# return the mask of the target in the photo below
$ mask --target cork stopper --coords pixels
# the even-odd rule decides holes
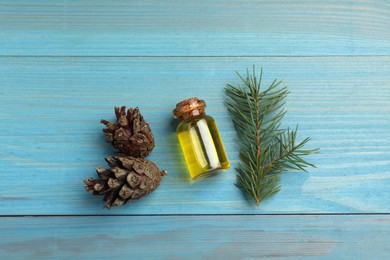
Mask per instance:
[[[199,100],[198,98],[194,97],[182,101],[177,104],[175,109],[173,110],[173,114],[174,118],[181,120],[181,121],[186,120],[192,117],[205,114],[204,108],[206,107],[204,100]]]

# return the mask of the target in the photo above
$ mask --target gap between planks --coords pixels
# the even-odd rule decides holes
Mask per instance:
[[[390,55],[212,55],[214,56],[206,55],[196,55],[192,56],[188,55],[0,55],[0,58],[389,58]]]
[[[255,214],[79,214],[81,215],[75,214],[56,214],[52,215],[48,214],[34,215],[0,215],[0,218],[21,217],[38,217],[36,218],[43,217],[104,217],[108,216],[127,217],[190,217],[194,216],[198,217],[219,216],[277,216],[366,216],[364,215],[371,216],[383,216],[390,215],[390,212],[384,212],[380,213],[287,213]]]

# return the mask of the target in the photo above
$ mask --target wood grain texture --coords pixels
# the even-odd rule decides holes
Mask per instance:
[[[170,1],[145,0],[123,1],[74,0],[52,1],[0,0],[0,259],[250,259],[263,258],[388,259],[390,234],[390,45],[390,3],[386,0],[345,0],[341,1],[301,0],[260,1],[256,0],[224,0]],[[275,78],[283,78],[291,93],[288,98],[285,126],[300,124],[300,137],[312,136],[311,148],[320,147],[320,154],[309,159],[319,167],[306,174],[293,172],[282,175],[282,191],[257,208],[247,203],[241,192],[234,187],[236,166],[238,161],[234,129],[224,106],[223,89],[226,83],[239,83],[234,71],[242,72],[253,64],[264,67],[264,82],[269,83]],[[114,152],[102,137],[100,118],[114,120],[112,107],[116,105],[139,106],[155,133],[157,146],[149,158],[169,173],[155,192],[138,202],[118,209],[103,210],[101,199],[84,192],[82,180],[95,174],[93,169],[104,162],[103,158]],[[213,178],[195,182],[190,182],[175,132],[176,123],[170,116],[176,102],[192,96],[204,98],[208,104],[207,113],[215,117],[232,164],[231,169]],[[48,215],[44,217],[21,217],[26,215]],[[59,214],[72,215],[67,217],[50,216]],[[272,213],[282,215],[246,215]],[[333,215],[315,215],[319,213],[337,213]]]
[[[8,238],[0,241],[0,254],[5,259],[151,259],[257,259],[261,258],[294,259],[306,258],[310,259],[319,257],[327,259],[387,259],[389,255],[388,242],[390,238],[390,215],[370,216],[192,216],[116,217],[110,216],[100,217],[2,218],[0,228],[2,238]]]
[[[0,5],[0,55],[28,55],[117,56],[121,55],[130,56],[274,56],[324,55],[390,55],[390,3],[386,0],[369,1],[363,0],[325,1],[317,0],[249,1],[238,0],[228,1],[218,0],[176,1],[141,0],[133,1],[74,1],[70,0],[58,1],[39,0],[35,1],[17,0],[7,1],[1,0]]]
[[[380,57],[367,57],[213,58],[209,58],[81,57],[0,57],[0,119],[0,166],[1,183],[0,198],[0,214],[32,214],[200,214],[281,213],[327,213],[390,212],[390,88],[390,56]],[[253,64],[264,66],[264,84],[270,83],[274,78],[283,78],[291,93],[287,105],[286,127],[300,123],[300,137],[312,136],[311,148],[321,147],[320,154],[309,159],[319,167],[308,173],[291,173],[282,176],[283,191],[266,201],[258,208],[247,203],[239,190],[234,187],[237,158],[237,148],[233,126],[223,104],[223,89],[226,83],[239,83],[235,70],[242,72]],[[104,162],[103,158],[114,151],[102,139],[100,118],[113,120],[113,105],[139,106],[155,133],[157,146],[149,158],[168,172],[158,190],[140,202],[110,211],[102,210],[101,198],[92,196],[83,190],[83,179],[94,175],[94,168]],[[170,116],[176,102],[192,96],[204,98],[208,104],[207,113],[215,117],[233,167],[217,177],[190,183],[175,133],[176,122]]]

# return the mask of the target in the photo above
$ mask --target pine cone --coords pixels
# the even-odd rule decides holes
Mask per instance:
[[[159,185],[163,176],[167,173],[165,170],[160,172],[157,166],[153,162],[141,158],[112,156],[114,157],[107,157],[106,160],[111,169],[106,169],[100,166],[96,169],[99,179],[89,178],[83,181],[86,185],[85,188],[87,192],[93,191],[93,195],[104,195],[105,207],[109,208],[112,206],[120,206],[124,204],[129,203],[134,199],[138,199],[154,191]]]
[[[103,131],[108,142],[109,142],[122,153],[132,156],[144,158],[150,154],[155,145],[154,138],[149,124],[145,121],[138,108],[129,108],[126,115],[126,107],[122,106],[121,108],[115,106],[115,112],[117,119],[117,124],[104,120],[100,122],[107,126]]]

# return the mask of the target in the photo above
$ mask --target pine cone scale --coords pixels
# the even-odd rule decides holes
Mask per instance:
[[[130,198],[130,197],[134,192],[135,191],[131,188],[130,188],[128,184],[124,184],[119,193],[119,196],[126,200],[126,199]]]

